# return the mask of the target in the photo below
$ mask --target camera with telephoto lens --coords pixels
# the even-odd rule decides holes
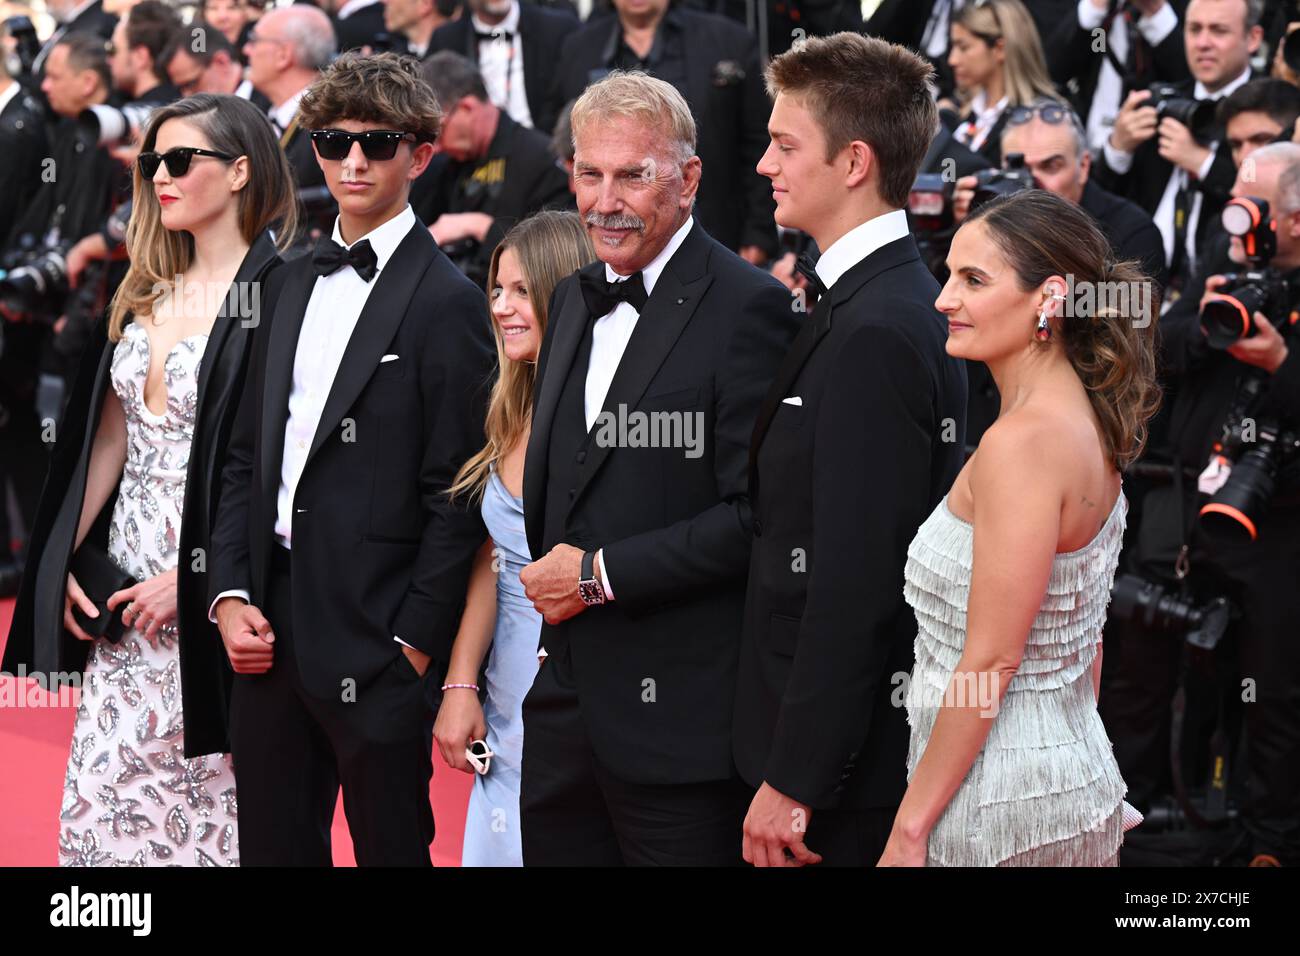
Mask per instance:
[[[1145,634],[1181,635],[1187,643],[1211,651],[1222,638],[1233,615],[1233,608],[1227,597],[1219,596],[1201,604],[1196,604],[1175,593],[1162,584],[1131,573],[1116,576],[1111,593],[1110,617],[1137,627]]]
[[[86,137],[102,147],[112,147],[124,142],[128,142],[147,127],[149,118],[155,106],[132,103],[119,108],[106,104],[92,105],[79,114],[76,121]]]
[[[1211,347],[1222,350],[1256,334],[1255,312],[1263,314],[1283,333],[1295,322],[1295,314],[1290,310],[1294,291],[1286,276],[1268,264],[1276,251],[1275,223],[1270,219],[1268,202],[1256,197],[1236,197],[1225,205],[1221,218],[1225,231],[1239,240],[1246,259],[1246,270],[1224,274],[1225,284],[1208,295],[1200,315],[1201,329]]]
[[[987,202],[1000,196],[1008,196],[1027,189],[1035,188],[1035,182],[1032,174],[1025,164],[1025,156],[1021,153],[1009,153],[1004,158],[1003,168],[983,170],[976,174],[976,184],[970,206],[971,213]]]
[[[12,53],[7,55],[9,72],[12,77],[31,74],[33,64],[42,46],[32,21],[28,16],[16,15],[4,20],[5,29],[12,41]]]
[[[64,244],[35,248],[30,243],[30,237],[23,237],[29,241],[9,250],[0,259],[0,302],[15,312],[43,316],[58,315],[62,310],[70,289],[68,280],[67,255],[70,247]]]
[[[1209,538],[1227,543],[1240,543],[1257,540],[1262,517],[1280,489],[1289,500],[1300,488],[1300,435],[1293,426],[1274,416],[1254,416],[1254,411],[1267,389],[1267,372],[1252,369],[1241,381],[1210,455],[1210,468],[1226,475],[1207,503],[1199,511],[1200,526]]]
[[[1184,125],[1196,140],[1207,143],[1216,138],[1216,102],[1209,100],[1197,100],[1186,95],[1173,85],[1156,82],[1148,88],[1151,97],[1141,105],[1155,107],[1158,119],[1169,117]]]

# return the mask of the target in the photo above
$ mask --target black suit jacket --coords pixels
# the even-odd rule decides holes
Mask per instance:
[[[777,242],[770,182],[754,169],[769,144],[766,125],[770,112],[755,40],[742,26],[726,18],[673,7],[660,28],[668,29],[668,18],[675,18],[684,38],[687,80],[679,89],[693,113],[697,128],[697,151],[704,166],[694,214],[709,235],[733,250],[755,244],[774,256]],[[556,115],[590,83],[607,74],[623,30],[617,17],[603,17],[568,37],[559,54],[555,84],[550,99],[550,115]]]
[[[13,671],[21,662],[30,670],[71,673],[83,670],[89,645],[64,630],[62,621],[67,576],[82,511],[91,454],[105,396],[112,387],[110,372],[116,344],[107,340],[106,322],[95,323],[57,433],[44,490],[32,528],[27,567],[5,649],[4,670]],[[206,618],[206,604],[197,617],[193,605],[193,561],[204,562],[207,548],[207,518],[215,490],[215,472],[236,405],[252,332],[243,328],[237,315],[227,315],[227,300],[218,312],[204,350],[198,381],[198,400],[184,502],[178,560],[182,682],[187,713],[191,705],[189,690],[194,685],[197,703],[216,673],[193,680],[193,664],[210,640],[220,641]],[[259,283],[281,262],[267,235],[255,240],[236,274],[235,282]],[[86,543],[105,551],[117,493],[111,494],[87,534]],[[191,731],[202,736],[203,728],[186,725],[186,747],[192,748]]]
[[[592,323],[575,274],[557,285],[539,363],[533,422],[524,473],[525,520],[531,554],[538,559],[562,541],[588,551],[602,548],[615,602],[589,609],[557,626],[543,626],[542,643],[553,655],[569,644],[584,715],[596,756],[618,778],[637,783],[666,784],[731,778],[732,701],[750,535],[746,477],[748,444],[759,402],[797,328],[788,290],[723,247],[696,223],[666,266],[639,317],[603,404],[604,411],[677,412],[703,424],[701,453],[692,459],[682,447],[616,447],[590,439],[581,416],[557,417],[557,404],[571,377],[580,391],[588,370],[573,361]],[[551,444],[578,445],[585,435],[588,444],[561,475],[551,469]],[[603,277],[605,266],[599,260],[581,271]],[[548,521],[548,505],[563,521]]]
[[[376,279],[334,379],[293,501],[293,628],[313,649],[297,656],[303,685],[316,696],[338,695],[345,677],[361,689],[401,653],[394,635],[441,662],[447,661],[463,607],[471,559],[486,535],[477,510],[452,505],[444,494],[462,463],[482,446],[485,405],[495,360],[484,295],[451,266],[418,219]],[[251,592],[253,605],[266,607],[284,437],[297,341],[315,279],[311,257],[301,257],[278,270],[269,282],[259,337],[228,451],[210,553],[209,600],[232,588]]]
[[[561,60],[556,56],[567,36],[581,28],[581,22],[565,10],[543,8],[527,2],[520,2],[519,33],[521,44],[526,97],[534,127],[549,134],[559,113],[550,109],[548,96]],[[475,65],[479,62],[477,44],[469,14],[465,12],[461,17],[444,24],[433,32],[426,56],[442,50],[449,50],[464,55]]]
[[[377,1],[351,13],[347,18],[331,17],[336,35],[338,49],[340,53],[358,49],[368,45],[373,47],[382,41],[392,41],[383,19],[385,6],[382,0]]]
[[[908,731],[896,677],[911,670],[917,623],[902,594],[907,549],[918,528],[947,491],[962,465],[967,383],[962,363],[945,354],[946,325],[933,306],[940,288],[923,265],[910,235],[877,249],[843,275],[807,318],[764,401],[751,444],[750,471],[754,532],[735,713],[735,760],[742,777],[755,788],[763,782],[814,808],[895,806],[905,792]]]
[[[0,113],[0,156],[5,157],[0,169],[0,246],[8,238],[17,220],[36,192],[32,185],[41,183],[42,161],[49,153],[49,146],[41,102],[19,87],[16,93]]]
[[[110,39],[118,21],[118,17],[105,11],[101,0],[96,0],[65,26],[58,27],[46,41],[33,64],[37,88],[43,76],[44,65],[49,53],[62,37],[73,32],[85,32],[97,34],[106,40]]]

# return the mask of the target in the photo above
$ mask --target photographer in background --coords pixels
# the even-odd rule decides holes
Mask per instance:
[[[1254,865],[1300,864],[1300,589],[1295,584],[1300,561],[1300,449],[1294,436],[1300,424],[1300,340],[1287,318],[1300,303],[1300,146],[1280,142],[1257,149],[1232,188],[1233,197],[1255,197],[1233,208],[1231,255],[1235,269],[1259,272],[1253,283],[1261,297],[1218,274],[1199,278],[1160,320],[1163,373],[1177,389],[1169,415],[1167,456],[1172,460],[1174,483],[1149,491],[1130,569],[1196,608],[1224,596],[1236,610],[1213,657],[1226,714],[1238,707],[1246,725],[1246,804],[1241,815],[1251,843],[1245,857]],[[1169,786],[1171,712],[1188,626],[1170,627],[1158,614],[1124,634],[1103,688],[1101,707],[1133,804],[1143,811]],[[1266,204],[1257,227],[1249,228],[1260,200]],[[1195,722],[1187,716],[1184,733],[1193,734]]]
[[[1262,146],[1277,142],[1289,141],[1300,113],[1300,89],[1284,81],[1270,78],[1263,78],[1251,81],[1220,101],[1217,111],[1218,124],[1225,130],[1225,140],[1230,150],[1234,166],[1239,169],[1246,158]]]
[[[1261,45],[1263,0],[1191,0],[1185,13],[1184,46],[1192,78],[1163,86],[1160,96],[1145,88],[1128,94],[1093,174],[1100,185],[1136,203],[1152,216],[1163,238],[1173,294],[1196,272],[1198,251],[1219,215],[1235,176],[1231,155],[1219,130],[1195,130],[1169,113],[1178,111],[1186,120],[1193,109],[1169,108],[1168,100],[1219,100],[1255,78],[1249,62]],[[1168,295],[1165,303],[1172,304],[1176,295]]]
[[[544,208],[572,208],[568,174],[552,155],[550,137],[522,125],[490,100],[478,66],[462,55],[446,50],[432,54],[422,65],[421,73],[444,110],[436,147],[439,154],[412,186],[409,202],[443,252],[481,289],[485,284],[492,252],[513,224]]]

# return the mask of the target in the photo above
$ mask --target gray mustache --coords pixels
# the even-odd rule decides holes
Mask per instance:
[[[630,229],[640,231],[644,229],[644,221],[637,216],[630,214],[604,215],[592,210],[586,214],[585,221],[587,225],[600,228],[611,229]]]

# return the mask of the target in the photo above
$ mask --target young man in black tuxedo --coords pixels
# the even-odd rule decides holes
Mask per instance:
[[[330,864],[329,832],[340,783],[359,864],[428,865],[434,825],[428,799],[432,729],[438,688],[462,610],[471,560],[486,535],[477,513],[452,506],[445,493],[460,465],[481,446],[486,393],[493,373],[493,348],[484,295],[453,267],[408,206],[409,185],[429,162],[440,119],[437,104],[409,57],[343,55],[308,90],[299,108],[340,213],[331,238],[275,273],[265,295],[260,333],[231,441],[209,559],[214,614],[235,673],[228,726],[239,788],[241,861],[246,864]]]
[[[917,529],[948,489],[962,465],[967,386],[963,365],[946,354],[947,327],[933,306],[940,288],[920,260],[903,208],[937,122],[927,87],[931,66],[904,48],[856,33],[815,39],[771,61],[767,85],[776,98],[769,123],[771,145],[757,168],[773,182],[779,224],[809,232],[822,252],[811,278],[811,299],[822,290],[764,400],[750,446],[750,489],[754,535],[735,710],[735,759],[741,775],[756,790],[744,826],[744,857],[758,866],[808,863],[871,865],[880,857],[906,786],[908,730],[896,678],[912,669],[916,621],[903,596],[905,553]]]
[[[523,705],[522,840],[524,864],[740,864],[740,824],[747,795],[734,773],[731,755],[732,704],[750,534],[746,476],[748,444],[758,404],[798,326],[789,291],[713,239],[691,217],[701,171],[690,108],[673,86],[641,73],[615,73],[587,89],[573,109],[577,203],[600,260],[557,285],[541,354],[524,478],[524,511],[532,563],[520,574],[528,596],[545,619],[541,641],[548,654]]]

